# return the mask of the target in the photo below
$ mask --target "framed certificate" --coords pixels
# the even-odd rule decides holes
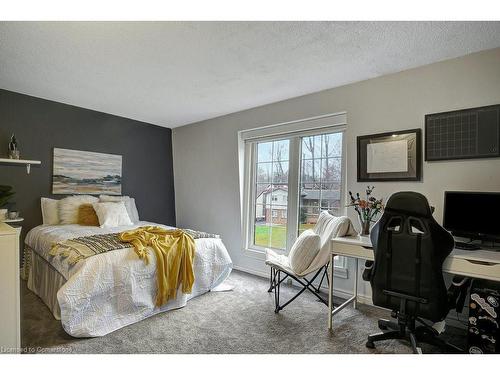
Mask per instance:
[[[417,181],[421,180],[422,170],[422,156],[421,129],[412,129],[410,130],[398,131],[369,135],[361,136],[357,137],[357,182],[384,181]]]

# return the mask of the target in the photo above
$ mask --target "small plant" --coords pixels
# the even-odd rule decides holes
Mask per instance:
[[[18,150],[17,138],[16,140],[15,134],[12,134],[9,144],[9,151],[13,151]]]
[[[20,152],[19,149],[17,140],[15,136],[15,134],[12,134],[10,141],[8,145],[9,153],[9,158],[14,159],[19,159]]]
[[[351,203],[347,206],[352,206],[358,214],[360,220],[362,233],[364,235],[368,235],[370,230],[370,226],[372,222],[375,222],[375,217],[383,210],[383,206],[382,199],[377,199],[371,195],[373,190],[374,190],[374,186],[367,186],[366,191],[366,199],[361,199],[360,194],[357,192],[355,197],[350,190],[349,192]]]
[[[10,199],[15,193],[16,192],[12,191],[12,186],[0,185],[0,208],[6,206]]]

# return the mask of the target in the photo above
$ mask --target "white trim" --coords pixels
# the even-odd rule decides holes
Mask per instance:
[[[288,212],[287,219],[287,245],[286,249],[288,254],[296,240],[299,222],[299,208],[300,164],[300,136],[295,136],[290,139],[289,151],[290,150],[288,175],[289,181],[288,180],[287,208]]]
[[[239,138],[244,141],[266,137],[277,136],[284,134],[290,135],[291,133],[301,132],[313,129],[317,130],[322,128],[336,126],[342,126],[347,124],[347,112],[341,112],[328,114],[302,119],[274,124],[266,125],[251,129],[238,132]]]
[[[345,112],[324,115],[271,125],[267,125],[262,127],[238,132],[238,138],[240,154],[240,167],[244,171],[240,175],[242,218],[241,217],[242,242],[241,247],[245,256],[256,259],[263,259],[265,248],[253,244],[255,208],[255,189],[254,189],[256,169],[255,163],[257,142],[272,141],[283,139],[289,139],[289,166],[287,216],[287,229],[286,248],[282,252],[287,253],[296,239],[299,217],[300,158],[301,138],[312,135],[342,132],[342,181],[340,195],[341,212],[345,205],[346,177],[346,140],[345,133],[347,117]],[[342,267],[337,267],[341,273],[346,271],[345,260],[342,260]],[[290,198],[296,196],[296,201]]]
[[[269,278],[270,276],[269,272],[265,272],[247,268],[238,266],[233,264],[233,269],[239,271],[247,273],[252,275],[259,276],[265,278]]]

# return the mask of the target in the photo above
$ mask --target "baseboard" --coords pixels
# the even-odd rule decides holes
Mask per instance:
[[[233,264],[233,269],[250,274],[261,277],[268,278],[270,277],[270,272],[268,273],[261,271],[256,270],[243,267],[239,266]]]

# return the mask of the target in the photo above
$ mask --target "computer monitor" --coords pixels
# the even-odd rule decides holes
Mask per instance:
[[[443,227],[449,231],[455,236],[460,237],[465,237],[473,239],[492,240],[496,240],[500,239],[500,192],[469,192],[445,191],[444,208]]]

